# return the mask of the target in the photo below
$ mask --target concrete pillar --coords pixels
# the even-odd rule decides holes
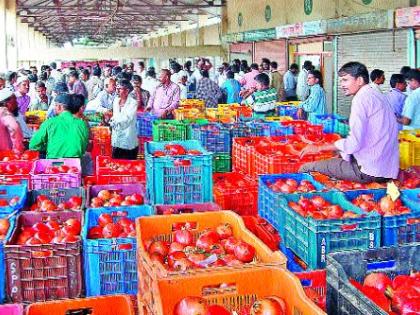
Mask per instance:
[[[7,69],[12,70],[16,69],[17,65],[17,29],[16,6],[16,0],[5,0],[6,4],[6,24],[4,29],[6,30],[6,65]]]
[[[6,32],[2,31],[0,33],[0,73],[4,72],[7,70],[7,66],[6,37]],[[6,20],[5,22],[6,9],[5,0],[0,0],[0,28],[1,30],[5,30]]]

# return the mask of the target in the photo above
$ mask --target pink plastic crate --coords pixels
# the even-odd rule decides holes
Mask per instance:
[[[5,305],[0,305],[0,315],[23,315],[23,306],[20,304],[9,304]]]
[[[222,210],[219,205],[218,205],[214,203],[210,202],[208,203],[187,204],[167,205],[157,205],[155,206],[157,215],[162,215],[165,211],[166,213],[164,214],[171,214],[173,211],[173,214],[189,213],[200,212],[205,212],[218,211]]]
[[[86,208],[90,208],[90,205],[92,198],[97,197],[98,193],[102,190],[107,190],[111,192],[115,192],[121,195],[125,196],[130,195],[136,193],[142,195],[146,204],[145,195],[145,184],[117,184],[101,185],[97,185],[91,186],[87,189]]]
[[[66,158],[64,159],[45,159],[36,161],[34,165],[33,169],[31,173],[31,179],[32,189],[40,189],[63,188],[72,188],[81,186],[81,168],[80,159],[72,158]],[[77,168],[77,173],[60,173],[48,174],[42,173],[49,167],[54,166],[58,167],[64,165]]]

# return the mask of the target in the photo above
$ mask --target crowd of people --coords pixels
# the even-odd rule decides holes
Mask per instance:
[[[170,61],[170,69],[162,69],[158,76],[154,67],[146,68],[142,61],[136,66],[132,63],[113,67],[109,65],[80,68],[73,66],[62,70],[54,63],[42,66],[39,73],[36,67],[0,75],[0,150],[12,150],[20,153],[26,148],[39,151],[48,158],[84,157],[88,146],[89,128],[85,118],[86,111],[101,113],[112,131],[112,157],[123,159],[136,159],[138,150],[136,119],[138,111],[148,111],[160,118],[169,119],[173,117],[173,111],[179,104],[180,99],[195,98],[204,100],[207,107],[215,107],[221,103],[239,103],[251,106],[254,112],[268,114],[273,111],[278,101],[300,101],[298,113],[299,118],[313,121],[316,115],[328,113],[322,74],[310,61],[305,61],[300,70],[298,64],[292,64],[284,74],[279,71],[277,62],[263,58],[260,64],[254,63],[250,64],[245,60],[234,60],[230,63],[224,63],[214,71],[212,63],[204,58],[195,59],[194,69],[191,61],[182,65],[174,61]],[[420,70],[404,67],[390,78],[391,91],[384,92],[381,86],[386,80],[384,71],[376,69],[369,73],[366,67],[359,63],[350,63],[343,66],[339,72],[341,87],[346,95],[353,97],[350,119],[351,135],[335,145],[334,149],[342,153],[343,159],[304,166],[303,171],[313,170],[338,173],[351,179],[367,180],[371,177],[387,179],[395,177],[394,165],[398,165],[398,149],[397,134],[400,129],[420,129]],[[25,113],[38,110],[47,111],[47,119],[36,132],[25,124]],[[302,154],[322,150],[319,146],[309,146]]]

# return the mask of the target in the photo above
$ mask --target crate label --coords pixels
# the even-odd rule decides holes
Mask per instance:
[[[11,289],[11,293],[17,293],[19,290],[18,286],[14,285],[15,281],[17,281],[19,278],[17,274],[16,262],[11,262],[9,266],[10,268],[12,284],[13,285]]]
[[[326,262],[326,242],[325,238],[322,238],[321,243],[321,262]]]
[[[400,196],[400,192],[398,188],[394,182],[392,181],[387,184],[387,195],[389,195],[391,197],[392,201],[396,201],[399,197]]]
[[[369,248],[374,248],[374,245],[375,237],[374,233],[370,232],[369,235]]]

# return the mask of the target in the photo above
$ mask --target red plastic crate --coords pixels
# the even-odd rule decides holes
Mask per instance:
[[[138,154],[138,159],[144,159],[145,145],[146,142],[154,141],[152,137],[138,137],[138,142],[139,144],[138,149],[139,147]]]
[[[309,123],[307,121],[303,120],[292,120],[290,121],[285,121],[281,122],[282,125],[287,126],[292,126],[295,134],[298,135],[302,135],[306,134],[307,128],[309,125]]]
[[[9,161],[34,161],[39,159],[39,152],[36,151],[26,150],[20,156],[16,155],[13,151],[0,151],[0,161],[4,161],[2,162]]]
[[[111,159],[110,157],[98,156],[97,159],[96,175],[97,179],[97,184],[101,185],[108,184],[118,184],[141,183],[145,183],[146,179],[145,164],[145,160],[125,160]]]
[[[279,249],[281,238],[278,232],[269,222],[262,218],[258,216],[242,216],[246,227],[251,231],[268,246],[271,250],[275,251]]]
[[[232,172],[230,173],[215,173],[213,176],[213,196],[215,201],[223,210],[231,210],[241,215],[256,215],[258,212],[258,183],[245,175],[237,172]]]
[[[26,184],[29,191],[31,188],[30,173],[33,167],[34,161],[15,161],[13,162],[0,162],[0,185],[17,185]]]
[[[327,289],[326,270],[315,270],[315,271],[295,273],[296,276],[298,277],[307,296],[309,298],[323,310],[326,311],[326,294]]]

